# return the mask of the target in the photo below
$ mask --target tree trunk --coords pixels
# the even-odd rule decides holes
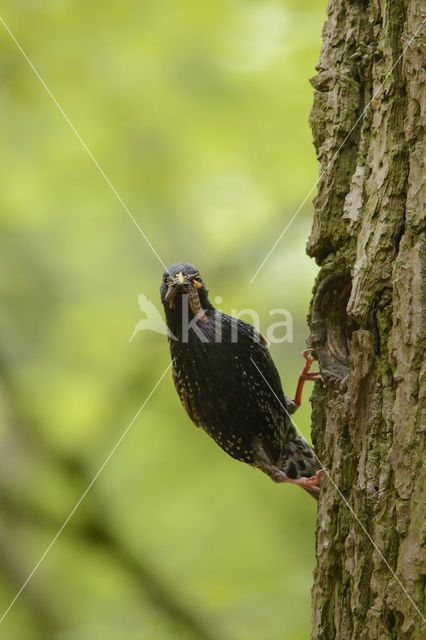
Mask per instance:
[[[424,453],[425,397],[422,320],[425,243],[424,190],[422,186],[424,147],[422,124],[425,108],[425,80],[422,57],[425,37],[423,0],[330,0],[317,76],[312,81],[316,92],[310,121],[321,169],[312,231],[307,251],[321,265],[310,312],[311,344],[316,349],[325,384],[317,382],[313,396],[313,437],[319,459],[332,478],[324,477],[319,502],[317,534],[317,564],[313,594],[313,640],[420,639],[424,621],[424,595],[422,579],[424,569],[425,498],[421,491],[425,484]]]

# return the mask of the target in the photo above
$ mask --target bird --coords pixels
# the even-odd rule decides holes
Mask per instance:
[[[296,430],[289,416],[300,406],[304,380],[315,380],[320,374],[309,370],[314,358],[310,349],[304,351],[305,365],[299,379],[294,400],[284,395],[279,374],[268,349],[269,343],[256,328],[243,320],[232,317],[216,309],[209,300],[207,288],[197,268],[187,262],[179,262],[168,267],[163,275],[160,290],[161,301],[164,308],[172,366],[173,381],[182,404],[192,422],[207,433],[231,457],[261,470],[277,483],[293,483],[303,488],[317,499],[324,469],[315,470],[315,455],[311,446]]]

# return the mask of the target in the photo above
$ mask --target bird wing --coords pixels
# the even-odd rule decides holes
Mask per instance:
[[[268,349],[269,343],[265,337],[253,326],[241,320],[222,314],[223,338],[225,342],[229,340],[229,337],[233,330],[233,336],[237,335],[237,341],[235,344],[240,347],[235,351],[240,353],[247,371],[253,378],[253,383],[261,389],[267,387],[267,393],[273,395],[275,400],[281,407],[282,412],[285,412],[286,402],[282,387],[281,380],[277,369]]]

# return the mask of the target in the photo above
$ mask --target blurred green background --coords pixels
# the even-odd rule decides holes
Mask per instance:
[[[287,394],[293,394],[307,334],[306,315],[316,267],[304,254],[313,211],[308,201],[253,284],[248,281],[317,178],[317,166],[307,120],[313,97],[309,82],[319,55],[325,4],[314,0],[246,1],[230,0],[137,2],[3,0],[1,14],[167,265],[184,259],[197,265],[222,310],[254,308],[265,332],[271,309],[285,307],[294,319],[294,343],[271,345]],[[0,509],[0,607],[4,611],[169,363],[167,339],[147,330],[128,341],[142,315],[136,298],[141,291],[156,304],[163,269],[11,39],[0,24],[1,69],[0,318]],[[312,498],[296,487],[274,485],[266,476],[230,458],[189,421],[179,402],[169,372],[0,626],[0,638],[111,639],[301,640],[309,637],[316,506]],[[309,389],[295,419],[299,429],[309,437]]]

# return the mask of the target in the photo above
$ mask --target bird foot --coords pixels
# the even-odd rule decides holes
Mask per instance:
[[[298,479],[304,483],[308,485],[313,485],[320,484],[322,479],[322,478],[326,472],[326,469],[322,469],[318,470],[313,476],[309,477],[303,477]]]
[[[309,477],[302,477],[294,479],[288,477],[282,478],[281,482],[289,482],[297,485],[301,487],[312,491],[319,492],[320,490],[319,485],[323,476],[326,472],[326,469],[319,469],[313,476]]]
[[[310,372],[309,370],[316,358],[311,355],[313,350],[314,349],[309,348],[301,352],[306,361],[304,367],[300,373],[297,387],[294,401],[296,410],[301,404],[304,382],[308,380],[314,381],[321,377],[321,372]]]

